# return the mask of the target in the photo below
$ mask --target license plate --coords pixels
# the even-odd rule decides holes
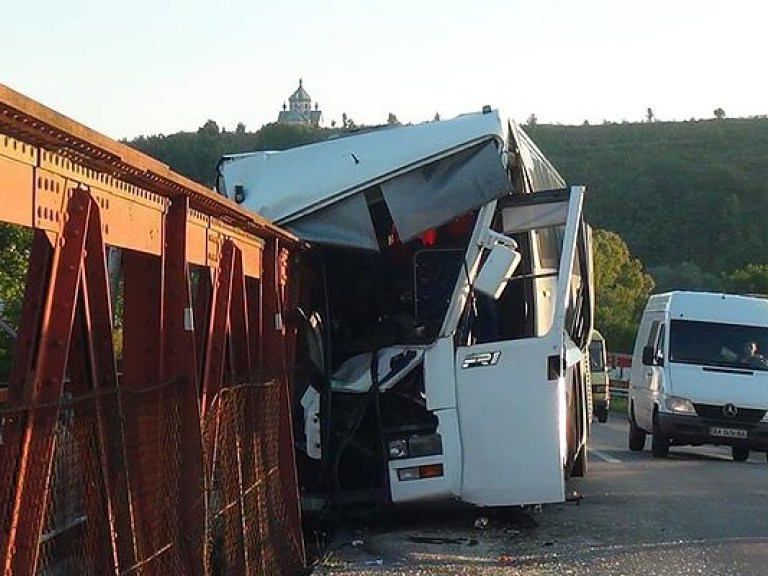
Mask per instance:
[[[744,439],[748,437],[748,431],[744,429],[739,429],[716,427],[710,427],[710,434],[713,436],[728,438],[740,438]]]

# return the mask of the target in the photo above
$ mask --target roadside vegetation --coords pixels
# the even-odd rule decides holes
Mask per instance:
[[[14,340],[12,334],[17,330],[20,316],[22,302],[31,241],[31,231],[19,227],[0,223],[0,291],[0,382],[7,381],[11,364],[12,352]]]

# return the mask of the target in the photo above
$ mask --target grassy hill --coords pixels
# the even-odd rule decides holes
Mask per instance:
[[[628,244],[632,253],[653,271],[693,275],[702,286],[671,286],[676,287],[707,287],[724,273],[740,268],[749,263],[764,264],[768,262],[768,118],[752,118],[630,124],[614,124],[574,126],[541,125],[524,127],[526,131],[560,170],[568,182],[587,185],[586,215],[592,226],[617,232]]]

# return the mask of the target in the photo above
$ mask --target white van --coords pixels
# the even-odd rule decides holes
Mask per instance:
[[[733,460],[745,461],[751,449],[768,453],[768,361],[760,354],[760,350],[768,351],[768,298],[697,292],[671,292],[651,296],[644,311],[634,347],[630,380],[628,409],[630,451],[644,450],[646,434],[652,434],[652,450],[654,457],[665,457],[671,445],[691,445],[710,444],[731,446]]]

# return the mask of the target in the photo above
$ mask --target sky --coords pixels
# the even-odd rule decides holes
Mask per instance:
[[[768,20],[767,0],[440,0],[152,0],[105,2],[101,0],[38,0],[34,2],[14,1],[3,7],[3,31],[0,35],[0,83],[115,139],[195,130],[209,119],[232,131],[240,121],[251,131],[276,120],[279,111],[302,77],[305,89],[320,106],[327,126],[345,113],[358,124],[381,124],[393,112],[401,122],[419,122],[479,110],[487,104],[524,123],[533,113],[540,123],[576,124],[643,120],[649,107],[660,121],[711,118],[718,107],[730,117],[768,114],[768,75],[765,25]]]

